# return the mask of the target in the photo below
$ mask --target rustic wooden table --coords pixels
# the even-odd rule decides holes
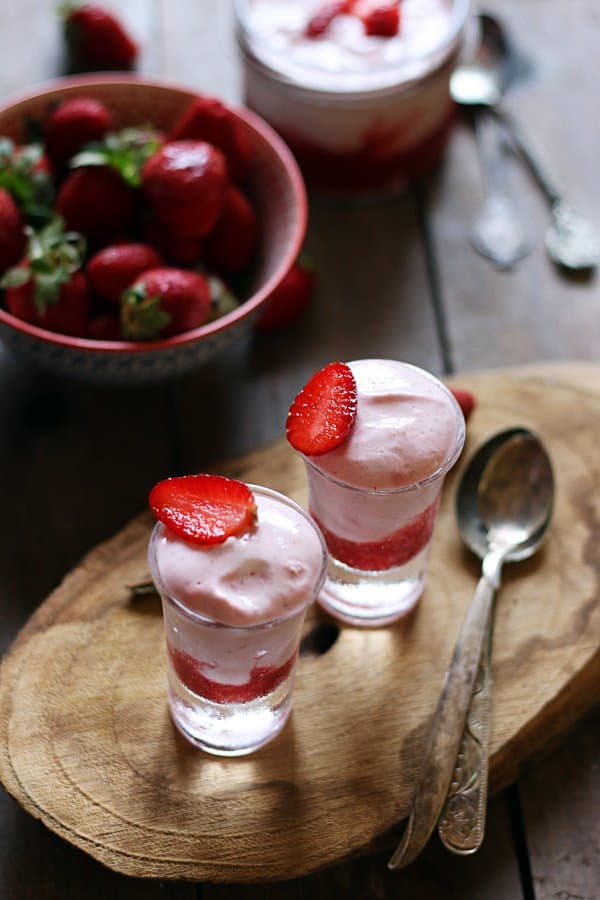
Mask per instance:
[[[307,246],[319,275],[318,294],[310,311],[289,330],[246,340],[197,373],[172,384],[145,389],[115,390],[80,385],[36,373],[0,346],[0,456],[5,523],[0,556],[0,653],[5,650],[29,615],[89,548],[114,533],[144,506],[148,486],[168,473],[201,468],[252,450],[279,436],[290,399],[309,374],[330,359],[377,355],[401,358],[442,374],[542,360],[597,359],[600,342],[600,293],[597,279],[564,278],[547,260],[539,237],[549,214],[529,178],[514,165],[510,173],[528,219],[539,238],[535,250],[514,273],[499,273],[470,249],[465,232],[482,193],[481,177],[471,133],[460,125],[453,135],[445,165],[433,181],[401,196],[346,202],[312,198]],[[487,836],[481,851],[472,858],[452,857],[432,840],[422,858],[403,873],[386,872],[388,852],[285,884],[246,886],[150,882],[118,876],[71,847],[24,813],[4,791],[0,796],[0,896],[9,900],[126,897],[228,900],[265,897],[432,898],[574,898],[588,900],[600,896],[598,717],[591,714],[565,744],[521,773],[517,783],[491,801]],[[511,94],[506,104],[523,118],[574,201],[588,215],[600,223],[600,181],[597,177],[597,152],[600,141],[595,83],[586,64],[600,49],[600,21],[595,0],[488,0],[486,7],[503,15],[530,63],[530,74]],[[143,44],[140,71],[171,78],[232,100],[240,98],[240,73],[232,38],[229,4],[222,0],[111,0]],[[0,7],[0,86],[4,97],[61,73],[62,63],[54,0],[24,0]]]

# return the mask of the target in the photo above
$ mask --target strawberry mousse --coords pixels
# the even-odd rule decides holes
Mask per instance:
[[[303,455],[307,470],[310,509],[325,538],[330,554],[328,576],[320,598],[321,603],[339,617],[356,624],[383,624],[407,613],[415,604],[423,588],[427,553],[433,532],[444,476],[460,454],[465,436],[464,416],[451,392],[435,377],[416,367],[396,361],[372,359],[343,364],[353,377],[356,391],[356,418],[340,441],[324,454],[314,450],[321,438],[319,430],[325,420],[330,431],[335,409],[306,428],[311,440],[297,440],[298,423],[288,421],[288,439]],[[314,389],[315,375],[291,406],[290,418],[306,390]]]
[[[427,171],[439,160],[454,113],[448,89],[449,79],[462,45],[469,9],[469,0],[358,0],[338,3],[319,0],[236,0],[237,36],[244,63],[246,103],[274,126],[289,143],[312,187],[335,190],[353,190],[401,185]]]
[[[307,514],[291,501],[271,490],[243,485],[252,493],[252,519],[236,517],[242,526],[226,526],[226,535],[214,540],[214,533],[186,527],[186,537],[177,531],[179,516],[175,518],[176,528],[159,520],[150,541],[149,556],[152,575],[162,598],[169,667],[169,701],[175,724],[194,744],[219,755],[238,755],[252,751],[272,738],[281,729],[290,711],[292,684],[302,625],[307,607],[314,599],[323,581],[326,557],[322,536]]]

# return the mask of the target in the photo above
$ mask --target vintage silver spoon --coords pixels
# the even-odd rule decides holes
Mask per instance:
[[[526,429],[513,429],[499,434],[500,444],[495,439],[483,446],[467,470],[459,487],[456,511],[460,531],[467,545],[483,560],[493,548],[501,548],[506,541],[518,541],[518,546],[505,556],[504,562],[521,560],[533,555],[541,543],[551,519],[554,488],[551,463],[538,438]],[[438,823],[438,830],[441,840],[448,849],[463,855],[475,852],[482,843],[485,829],[489,738],[492,694],[491,645],[493,622],[493,607],[487,622],[480,665],[467,714],[465,727],[448,795]],[[532,515],[529,534],[517,533],[514,523],[521,520],[520,503],[529,503],[528,492],[537,490],[539,523],[537,527]],[[519,483],[519,471],[529,472],[527,492],[521,497],[514,495],[514,509],[509,509],[507,505],[512,483]]]
[[[451,77],[450,90],[453,99],[461,106],[488,109],[507,134],[525,161],[550,205],[553,220],[545,233],[545,245],[550,256],[557,264],[573,270],[590,269],[600,264],[600,232],[568,203],[539,159],[515,118],[501,108],[500,101],[507,85],[514,75],[515,59],[499,21],[488,14],[478,16],[481,32],[480,44],[473,60],[458,67]]]
[[[509,269],[533,250],[533,240],[524,227],[523,217],[510,192],[506,174],[506,162],[500,134],[496,125],[486,108],[496,104],[514,76],[513,57],[501,33],[497,33],[494,19],[482,13],[478,18],[480,38],[475,54],[471,60],[462,64],[453,72],[450,82],[450,92],[455,102],[471,110],[473,127],[484,177],[485,200],[474,220],[471,231],[471,241],[476,250],[490,259],[500,269]]]
[[[458,496],[462,534],[469,547],[478,553],[483,549],[482,575],[463,621],[426,742],[427,753],[413,798],[405,832],[388,865],[392,870],[402,868],[415,858],[428,841],[442,812],[452,779],[484,646],[489,639],[494,595],[499,586],[503,562],[525,559],[537,549],[550,521],[553,502],[554,480],[548,456],[538,437],[526,429],[512,429],[495,436],[476,453],[462,478]],[[496,453],[501,454],[497,464],[491,462]]]

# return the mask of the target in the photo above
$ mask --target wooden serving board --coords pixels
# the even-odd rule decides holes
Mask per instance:
[[[448,479],[434,541],[428,586],[416,614],[393,627],[369,630],[341,626],[338,638],[326,652],[300,657],[293,715],[279,738],[250,758],[221,760],[194,749],[176,734],[167,714],[162,626],[159,604],[150,598],[131,602],[127,585],[148,577],[145,555],[151,517],[139,516],[113,539],[93,550],[47,599],[19,635],[0,667],[0,777],[7,790],[32,814],[57,833],[115,870],[138,876],[236,882],[295,877],[398,838],[422,757],[428,722],[438,696],[459,626],[478,577],[478,563],[462,548],[452,515],[457,472]],[[524,425],[536,429],[548,444],[558,480],[555,519],[547,544],[535,559],[507,568],[497,607],[494,652],[495,703],[491,765],[492,790],[512,781],[524,761],[564,733],[597,697],[599,668],[600,494],[600,367],[589,364],[558,365],[470,374],[455,381],[475,391],[478,400],[461,466],[479,442],[505,426]],[[222,471],[284,491],[303,502],[305,476],[295,455],[284,442],[222,467]],[[314,609],[305,628],[310,632],[321,616]]]

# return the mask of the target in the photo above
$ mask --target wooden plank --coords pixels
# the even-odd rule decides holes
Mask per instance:
[[[600,758],[600,710],[589,715],[564,746],[533,767],[528,767],[519,782],[519,791],[537,900],[596,900],[600,883],[600,775],[598,762]]]
[[[0,555],[0,651],[4,651],[21,625],[45,595],[92,544],[109,535],[143,505],[148,486],[171,467],[169,436],[155,427],[156,421],[169,421],[165,390],[113,390],[77,385],[28,371],[4,351],[0,358],[0,463],[3,473],[1,496],[6,525]],[[0,797],[0,884],[7,886],[9,900],[64,898],[65,884],[71,884],[75,896],[103,897],[107,895],[141,897],[164,896],[157,885],[131,884],[129,895],[121,879],[58,839],[21,810],[4,791]]]
[[[356,900],[360,898],[376,898],[380,900],[395,900],[399,897],[416,898],[420,900],[447,900],[462,897],[502,900],[519,897],[521,892],[517,868],[515,864],[507,810],[504,798],[495,798],[490,804],[486,838],[479,853],[474,856],[462,858],[450,855],[436,838],[431,841],[420,858],[407,869],[394,873],[387,869],[390,850],[295,880],[266,885],[222,885],[208,884],[204,886],[203,900],[262,900],[267,897],[271,900],[332,900]]]
[[[597,277],[577,278],[562,276],[546,256],[541,237],[549,220],[549,210],[529,176],[513,161],[509,174],[526,218],[537,240],[536,250],[512,272],[498,272],[471,248],[468,238],[469,225],[481,199],[481,177],[473,138],[467,127],[458,128],[453,138],[447,163],[431,193],[430,206],[455,359],[458,370],[524,362],[537,359],[596,358],[600,343],[599,294]],[[528,0],[491,0],[485,5],[507,23],[521,51],[530,58],[532,73],[529,79],[509,90],[505,106],[518,116],[574,203],[600,227],[600,186],[595,175],[597,167],[596,148],[600,141],[600,130],[594,93],[589,88],[589,74],[580,61],[594,55],[600,35],[595,0],[562,0],[553,3]]]
[[[162,70],[169,78],[225,100],[233,101],[240,97],[239,68],[233,32],[233,19],[232,4],[207,0],[158,0],[160,28],[163,42],[162,55]]]

